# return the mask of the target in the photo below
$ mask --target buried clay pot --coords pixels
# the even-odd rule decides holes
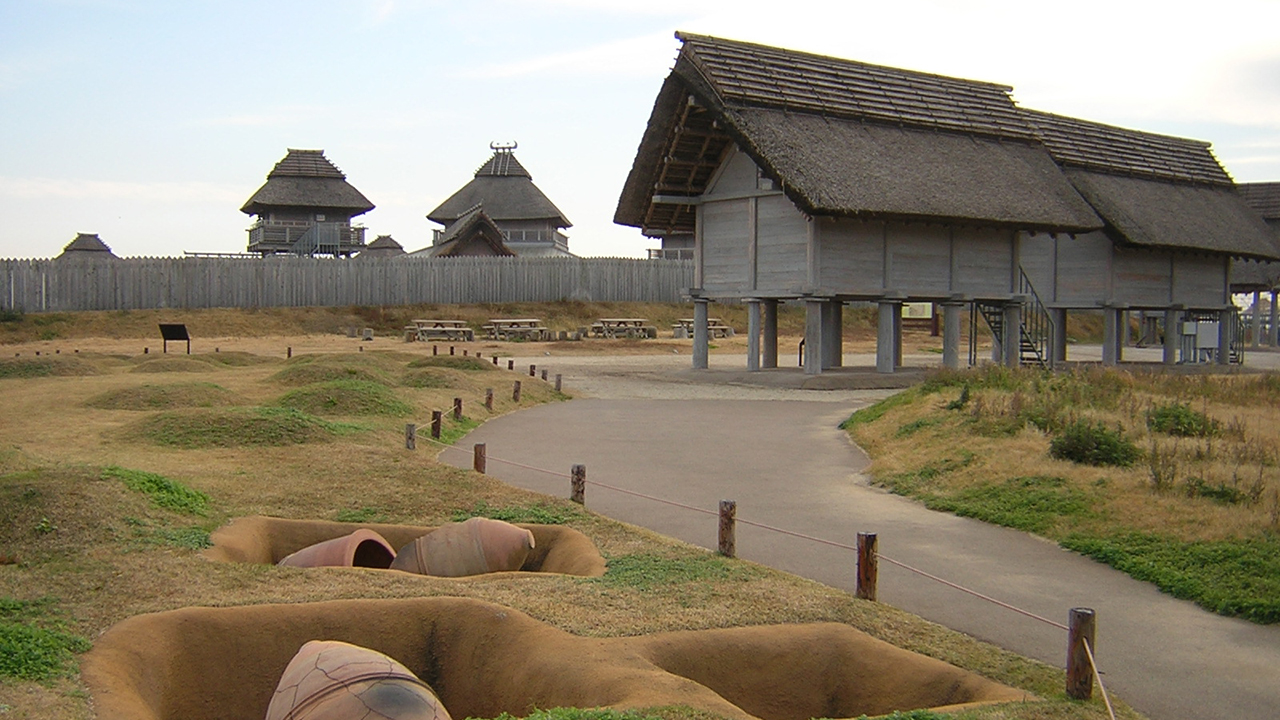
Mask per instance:
[[[473,517],[461,523],[447,524],[401,548],[390,568],[419,574],[446,577],[459,577],[496,572],[520,570],[535,543],[532,531],[502,521],[480,517]]]
[[[277,565],[306,568],[317,567],[362,567],[384,569],[389,568],[396,556],[396,552],[380,534],[369,529],[361,528],[349,534],[305,547],[281,559]]]
[[[312,640],[304,644],[285,669],[268,706],[265,720],[345,720],[349,718],[386,718],[392,720],[449,720],[449,715],[432,690],[406,667],[389,656],[373,650],[344,642]]]

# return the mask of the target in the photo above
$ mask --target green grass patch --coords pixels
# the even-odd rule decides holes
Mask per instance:
[[[934,480],[946,474],[965,467],[973,463],[977,457],[970,451],[962,451],[957,457],[946,458],[934,463],[929,463],[914,471],[892,475],[886,478],[880,483],[896,494],[911,496],[915,496],[931,487]]]
[[[1154,406],[1147,414],[1147,425],[1150,430],[1174,436],[1189,437],[1206,437],[1217,435],[1220,430],[1220,423],[1204,414],[1191,408],[1189,404],[1176,402]]]
[[[575,708],[555,708],[547,710],[535,709],[524,720],[665,720],[663,715],[648,714],[640,711],[621,711],[604,708],[589,709]],[[496,716],[493,720],[521,720],[516,716],[504,712]]]
[[[882,417],[892,409],[908,405],[915,401],[920,395],[920,391],[914,388],[899,392],[874,404],[856,411],[847,419],[841,423],[840,427],[847,430],[857,425],[874,422]]]
[[[60,620],[56,616],[54,599],[21,600],[10,597],[0,597],[0,676],[40,682],[71,674],[75,660],[75,654],[86,652],[91,646],[89,639],[65,631]]]
[[[479,358],[468,356],[446,355],[424,357],[411,361],[407,366],[411,368],[438,367],[472,371],[491,371],[497,369],[497,366],[492,365],[491,361],[487,362]]]
[[[1165,592],[1179,598],[1190,600],[1212,612],[1268,624],[1280,622],[1280,538],[1274,536],[1245,540],[1186,542],[1144,533],[1128,533],[1105,537],[1072,535],[1061,541],[1063,546],[1105,563],[1140,580],[1151,582]]]
[[[122,519],[131,529],[134,539],[144,545],[157,546],[165,546],[198,551],[212,546],[209,531],[203,527],[193,526],[172,527],[167,525],[152,523],[142,519],[127,516]]]
[[[92,364],[73,356],[55,356],[51,357],[28,358],[20,357],[0,359],[0,379],[24,379],[54,376],[87,376],[99,374],[97,370]]]
[[[313,356],[309,355],[292,358],[287,367],[272,375],[271,379],[282,384],[293,386],[303,386],[317,383],[344,380],[354,380],[391,385],[393,380],[381,366],[385,361],[348,355],[324,356]]]
[[[428,369],[419,369],[405,374],[402,379],[402,384],[409,387],[418,388],[431,388],[440,389],[451,388],[455,386],[454,379],[445,374]]]
[[[167,357],[163,356],[143,361],[134,367],[130,372],[139,373],[155,373],[178,372],[200,373],[211,372],[215,370],[215,365],[202,356],[194,356],[176,355]]]
[[[934,417],[924,417],[907,423],[899,427],[895,433],[895,437],[901,438],[910,436],[923,429],[939,425],[942,421],[942,418]]]
[[[378,508],[372,507],[362,507],[360,508],[347,508],[339,510],[334,514],[333,518],[335,521],[347,523],[386,523],[390,521],[383,511]]]
[[[473,517],[483,517],[513,523],[548,524],[566,524],[585,516],[582,512],[574,508],[542,503],[526,506],[493,507],[483,500],[468,509],[454,511],[451,517],[452,522],[461,522]]]
[[[1088,517],[1094,513],[1094,498],[1081,490],[1069,487],[1063,478],[1043,476],[1012,478],[1003,483],[965,488],[953,495],[926,493],[918,495],[930,509],[939,510],[1033,533],[1044,534],[1061,518]]]
[[[480,421],[464,416],[458,421],[453,420],[451,411],[446,413],[441,425],[441,436],[437,442],[451,445],[455,443],[480,425]],[[425,429],[429,436],[431,426],[428,425]]]
[[[159,413],[136,424],[133,433],[142,439],[162,445],[185,448],[234,447],[247,446],[280,446],[328,441],[340,436],[366,429],[355,425],[327,421],[309,414],[288,408],[255,407],[206,410],[170,411]]]
[[[388,386],[382,383],[356,379],[340,379],[309,385],[289,392],[276,401],[279,406],[297,411],[321,415],[351,415],[403,417],[414,414],[414,408],[398,398]]]
[[[689,556],[670,557],[648,553],[638,553],[607,558],[606,575],[586,581],[597,582],[610,586],[646,590],[679,584],[747,580],[754,576],[747,566],[719,556],[710,554]]]
[[[102,479],[118,479],[131,490],[145,494],[155,506],[190,515],[206,516],[209,506],[209,497],[204,493],[187,487],[181,483],[158,474],[112,466],[108,466],[102,470]]]
[[[121,410],[156,410],[201,407],[223,407],[237,404],[239,400],[236,394],[214,383],[195,382],[166,385],[146,385],[119,389],[100,394],[86,401],[86,406],[102,409]]]

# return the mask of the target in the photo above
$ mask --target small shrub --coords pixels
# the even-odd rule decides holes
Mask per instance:
[[[1141,455],[1141,450],[1131,441],[1124,436],[1122,430],[1109,428],[1102,424],[1078,419],[1064,428],[1050,443],[1050,455],[1055,458],[1088,465],[1099,466],[1106,465],[1124,467],[1131,466]]]
[[[1221,428],[1220,423],[1201,412],[1195,410],[1185,403],[1171,403],[1154,407],[1147,413],[1147,426],[1151,431],[1182,437],[1206,437],[1218,434]]]
[[[13,308],[5,307],[0,307],[0,323],[15,323],[22,322],[25,316],[24,311],[22,307]]]
[[[1198,477],[1191,477],[1186,481],[1185,488],[1188,497],[1197,497],[1209,499],[1219,503],[1232,505],[1239,504],[1247,504],[1251,502],[1250,494],[1235,487],[1228,486],[1224,483],[1210,484]]]
[[[949,402],[945,405],[945,409],[950,410],[962,410],[968,405],[970,398],[970,389],[968,385],[964,385],[962,389],[960,395],[955,399]]]

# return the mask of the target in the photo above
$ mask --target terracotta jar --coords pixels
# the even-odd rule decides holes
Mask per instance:
[[[305,547],[287,556],[278,562],[279,566],[304,567],[363,567],[384,569],[389,568],[396,555],[395,551],[385,539],[378,533],[369,529],[361,528],[347,535]]]
[[[388,656],[370,649],[338,641],[311,641],[304,644],[285,669],[267,710],[266,720],[347,720],[351,718],[385,718],[393,720],[449,720],[449,715],[431,689],[407,668]]]
[[[390,567],[419,574],[449,577],[467,576],[495,572],[520,570],[535,544],[532,531],[498,520],[474,517],[460,523],[446,524],[402,547]]]

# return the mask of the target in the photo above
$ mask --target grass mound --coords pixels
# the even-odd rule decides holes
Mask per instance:
[[[342,354],[326,356],[298,356],[289,361],[286,367],[272,376],[271,380],[290,386],[301,386],[340,380],[354,380],[378,383],[389,385],[394,382],[388,372],[404,365],[371,355],[367,356],[360,354]]]
[[[354,379],[341,379],[309,385],[290,392],[281,397],[277,402],[282,407],[302,412],[325,415],[377,415],[401,417],[413,414],[413,407],[397,398],[389,387],[381,383]]]
[[[300,411],[288,408],[257,407],[207,410],[173,411],[163,412],[137,423],[133,430],[133,436],[160,445],[188,448],[259,446],[282,446],[329,441],[336,437],[357,430],[355,426],[329,422]]]
[[[402,377],[402,384],[408,387],[419,388],[434,388],[441,389],[452,388],[457,386],[453,378],[447,374],[429,369],[409,371]]]
[[[196,356],[202,359],[229,367],[243,367],[275,363],[279,362],[277,359],[239,351],[207,353]]]
[[[214,383],[194,382],[166,385],[145,385],[114,390],[96,396],[85,402],[87,406],[101,409],[120,410],[155,410],[206,407],[220,407],[238,404],[239,400],[236,394]]]
[[[491,362],[487,362],[482,359],[468,356],[444,355],[424,357],[409,362],[409,368],[440,367],[472,371],[491,371],[497,368]]]
[[[98,370],[93,364],[73,356],[51,356],[53,357],[23,358],[19,357],[0,359],[0,379],[11,378],[32,378],[52,376],[88,376],[98,374]]]
[[[216,368],[209,360],[202,356],[174,356],[172,357],[161,357],[143,361],[133,368],[132,372],[139,373],[189,372],[211,372]]]

